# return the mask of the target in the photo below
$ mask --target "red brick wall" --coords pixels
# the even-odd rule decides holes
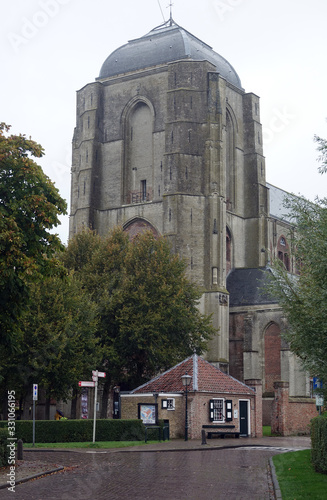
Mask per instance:
[[[307,398],[289,398],[289,384],[286,382],[279,382],[274,382],[275,396],[273,406],[271,429],[273,433],[285,436],[304,433],[307,434],[310,432],[310,423],[311,419],[318,415],[315,403],[315,399]]]
[[[302,432],[309,434],[310,432],[310,423],[311,419],[317,416],[318,412],[316,408],[315,399],[307,398],[295,398],[291,397],[293,398],[289,398],[288,413],[288,421],[287,419],[288,431],[292,434]]]
[[[251,399],[251,436],[256,437],[262,437],[262,394],[262,381],[255,379],[249,379],[245,381],[246,385],[247,385],[255,390],[255,397]]]
[[[274,399],[273,397],[271,398],[263,398],[262,404],[263,406],[263,426],[269,426],[271,425],[272,415],[272,408]]]

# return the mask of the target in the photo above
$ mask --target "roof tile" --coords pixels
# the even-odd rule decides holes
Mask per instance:
[[[159,375],[145,384],[133,390],[132,394],[154,392],[166,392],[168,393],[183,392],[184,388],[181,377],[186,373],[192,376],[191,386],[189,390],[192,391],[196,389],[194,382],[197,383],[197,389],[199,392],[220,393],[228,393],[253,395],[253,390],[241,382],[223,372],[197,355],[193,355],[167,371]],[[194,370],[197,370],[197,377],[194,377]]]

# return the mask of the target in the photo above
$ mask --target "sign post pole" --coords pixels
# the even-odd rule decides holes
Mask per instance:
[[[96,422],[97,398],[98,379],[98,372],[96,369],[95,373],[93,370],[93,379],[95,384],[94,399],[94,413],[93,432],[93,443],[95,443]]]
[[[33,384],[33,445],[32,445],[34,448],[35,444],[35,401],[37,401],[38,397],[38,384]]]
[[[94,407],[93,438],[93,443],[95,443],[96,422],[97,400],[98,378],[99,377],[103,378],[107,375],[106,374],[105,372],[99,372],[98,370],[94,370],[93,372],[92,370],[92,381],[80,381],[79,384],[80,387],[93,387],[95,388],[94,395]]]

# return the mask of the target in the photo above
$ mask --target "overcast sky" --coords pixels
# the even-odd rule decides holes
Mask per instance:
[[[315,133],[327,138],[327,73],[326,60],[327,38],[327,0],[173,0],[173,18],[177,23],[208,44],[231,63],[239,75],[245,91],[254,93],[261,98],[261,112],[267,173],[267,181],[287,191],[302,194],[310,199],[326,196],[327,175],[321,176],[318,172],[316,144],[312,141]],[[96,78],[105,59],[114,50],[129,40],[142,36],[169,17],[168,0],[34,0],[1,0],[1,39],[0,120],[12,125],[12,133],[25,133],[43,146],[46,154],[40,162],[44,171],[56,185],[70,206],[71,141],[75,124],[76,91]],[[68,242],[68,215],[57,230],[63,242]]]

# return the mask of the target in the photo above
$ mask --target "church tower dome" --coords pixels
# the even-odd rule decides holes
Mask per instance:
[[[152,30],[147,34],[137,39],[132,40],[120,47],[110,54],[103,64],[99,76],[99,80],[114,76],[131,72],[186,59],[194,61],[202,61],[207,60],[215,66],[218,73],[229,82],[240,89],[242,89],[240,78],[229,62],[216,52],[208,45],[177,24],[172,20]]]

